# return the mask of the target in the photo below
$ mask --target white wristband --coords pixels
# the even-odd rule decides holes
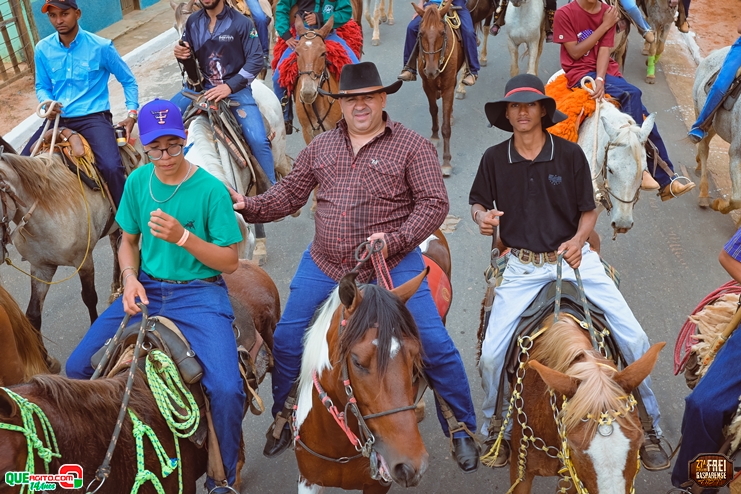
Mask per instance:
[[[180,239],[176,244],[178,246],[182,247],[186,242],[189,237],[190,231],[184,228],[184,230],[183,234]]]
[[[601,77],[596,77],[595,80],[598,81],[604,82],[604,79]]]

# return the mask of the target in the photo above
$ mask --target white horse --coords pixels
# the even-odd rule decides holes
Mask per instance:
[[[380,24],[386,22],[390,25],[394,25],[393,6],[393,0],[388,0],[388,12],[386,12],[385,6],[386,0],[363,0],[365,18],[373,30],[372,38],[371,42],[373,46],[378,46],[380,43]]]
[[[539,61],[545,39],[545,6],[543,0],[510,0],[505,16],[505,21],[509,50],[511,59],[510,76],[513,77],[519,74],[519,46],[525,43],[526,49],[522,56],[529,55],[527,74],[537,75]]]
[[[589,162],[596,202],[600,213],[607,207],[611,217],[611,225],[614,231],[614,238],[619,233],[626,233],[633,225],[633,208],[638,199],[643,173],[647,168],[645,145],[655,122],[655,114],[649,115],[639,127],[630,116],[622,112],[612,104],[603,100],[600,104],[600,114],[598,119],[596,113],[585,119],[579,130],[578,143],[582,148]],[[597,132],[596,147],[595,136]]]
[[[732,191],[730,201],[724,198],[717,198],[712,203],[712,208],[725,214],[741,207],[741,105],[737,102],[730,111],[722,107],[716,112],[712,125],[708,130],[708,136],[698,144],[696,159],[698,164],[696,170],[701,176],[699,206],[704,207],[711,206],[708,192],[707,163],[710,142],[716,134],[730,144],[729,151],[729,164],[732,186]],[[711,77],[719,70],[730,48],[726,47],[711,52],[699,65],[697,69],[693,91],[693,96],[696,116],[699,114],[707,98],[706,86]]]

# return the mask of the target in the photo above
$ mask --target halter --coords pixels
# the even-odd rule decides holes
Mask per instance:
[[[336,100],[330,97],[329,107],[324,115],[320,116],[316,103],[316,99],[311,104],[312,111],[317,121],[316,127],[310,118],[310,124],[313,136],[327,130],[324,125],[324,122],[329,115]],[[325,60],[325,65],[321,74],[317,74],[313,69],[308,71],[298,71],[296,79],[297,82],[303,75],[307,75],[314,81],[319,80],[318,87],[323,89],[329,82],[330,77]],[[299,36],[299,39],[304,38],[311,40],[318,38],[325,42],[324,37],[314,30],[309,30]],[[299,96],[302,105],[307,116],[310,114],[307,108],[307,106]],[[317,98],[322,96],[318,94]]]
[[[446,13],[446,15],[442,21],[444,25],[443,34],[443,42],[440,49],[432,51],[428,51],[424,49],[421,40],[422,29],[420,29],[417,35],[417,44],[420,50],[423,55],[434,55],[440,53],[438,64],[438,69],[443,73],[455,50],[456,37],[454,33],[452,33],[453,29],[452,22]],[[445,56],[447,46],[448,34],[448,27],[450,28],[452,35],[453,42],[452,44],[452,48],[446,59]],[[426,62],[423,56],[423,63],[426,67]],[[442,6],[444,2],[440,4]]]

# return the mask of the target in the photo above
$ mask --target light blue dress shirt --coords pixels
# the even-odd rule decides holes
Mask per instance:
[[[62,116],[66,118],[80,117],[103,111],[110,110],[108,86],[109,77],[112,73],[123,87],[127,110],[138,110],[138,86],[133,74],[114,47],[112,41],[80,29],[77,35],[68,48],[63,45],[59,38],[59,34],[55,33],[45,38],[38,43],[35,50],[36,78],[35,88],[38,101],[54,100],[62,103]]]

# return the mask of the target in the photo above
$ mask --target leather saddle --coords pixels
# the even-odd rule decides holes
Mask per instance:
[[[739,68],[731,85],[719,107],[722,106],[725,110],[730,111],[732,110],[741,93],[741,68]],[[704,90],[706,95],[709,93],[710,89],[715,82],[719,74],[720,69],[714,73],[705,85]]]
[[[207,397],[200,383],[203,373],[203,369],[189,343],[177,325],[165,317],[159,316],[150,316],[137,366],[144,372],[147,353],[158,348],[170,357],[177,367],[183,383],[188,387],[200,409],[201,420],[198,429],[189,439],[199,447],[203,446],[206,440],[208,427],[205,417]],[[272,352],[256,329],[252,317],[244,306],[230,296],[235,316],[233,328],[238,350],[239,365],[245,391],[248,397],[247,406],[253,414],[258,415],[264,411],[263,403],[257,394],[257,388],[273,365]],[[132,350],[137,340],[140,324],[136,323],[126,327],[119,341],[101,375],[112,376],[129,366]],[[110,338],[91,358],[91,365],[96,368],[101,361],[106,349],[111,342]]]

